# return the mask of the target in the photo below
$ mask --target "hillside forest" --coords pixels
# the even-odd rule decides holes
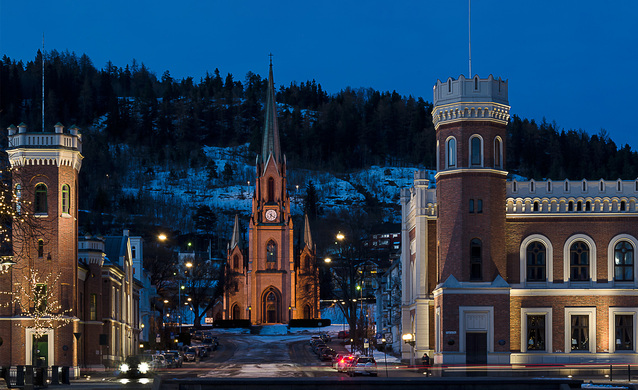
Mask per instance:
[[[42,58],[44,54],[45,92],[44,130],[52,131],[55,123],[60,122],[66,126],[77,125],[83,134],[83,167],[80,173],[80,209],[98,212],[125,208],[131,197],[122,193],[116,184],[135,164],[149,172],[158,167],[168,167],[173,172],[206,165],[203,146],[226,147],[249,144],[247,157],[253,161],[260,147],[267,79],[251,71],[242,78],[216,69],[199,80],[192,78],[174,79],[167,70],[160,77],[136,59],[122,67],[109,62],[98,69],[87,55],[50,50],[27,62],[2,56],[0,70],[0,126],[5,129],[12,124],[26,123],[31,131],[42,129]],[[315,79],[278,86],[277,99],[282,149],[295,168],[344,174],[372,166],[414,166],[435,169],[435,133],[431,117],[432,103],[422,97],[402,96],[395,92],[349,88],[328,94]],[[638,175],[638,153],[627,146],[616,145],[604,129],[591,134],[583,130],[559,128],[556,123],[544,120],[540,123],[517,116],[515,106],[508,128],[507,152],[507,168],[510,173],[536,179],[636,179]],[[226,176],[232,182],[232,172],[217,172]],[[268,72],[266,64],[261,71]],[[3,142],[6,147],[6,129]]]

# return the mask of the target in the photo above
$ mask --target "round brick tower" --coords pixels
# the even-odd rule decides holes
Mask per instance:
[[[509,287],[506,282],[505,221],[506,188],[505,153],[506,127],[509,119],[508,82],[491,77],[466,79],[462,75],[456,80],[450,78],[445,82],[438,81],[434,88],[434,107],[432,115],[437,137],[437,197],[438,207],[437,232],[438,264],[438,285],[434,293],[438,330],[436,336],[441,354],[435,360],[442,363],[459,363],[478,364],[503,360],[493,357],[495,353],[508,351],[510,347],[498,342],[509,338]],[[506,319],[501,323],[495,324],[494,317]],[[446,358],[445,351],[452,353]]]

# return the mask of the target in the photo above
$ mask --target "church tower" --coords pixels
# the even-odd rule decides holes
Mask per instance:
[[[270,62],[263,140],[261,154],[257,157],[256,168],[256,184],[252,202],[252,213],[249,224],[248,303],[252,323],[261,324],[287,323],[291,317],[294,288],[291,275],[294,270],[293,247],[293,223],[290,212],[290,200],[286,188],[286,158],[281,154],[273,75],[272,61]]]
[[[3,344],[0,348],[0,363],[4,366],[13,365],[78,366],[77,354],[78,342],[74,332],[81,337],[78,328],[78,267],[78,176],[83,157],[81,153],[82,140],[78,128],[73,126],[65,132],[64,126],[58,123],[52,132],[28,132],[25,124],[8,127],[8,157],[12,170],[12,182],[17,215],[12,226],[12,244],[15,264],[6,276],[0,278],[10,278],[12,291],[21,295],[24,303],[31,297],[41,294],[47,298],[39,303],[50,314],[65,317],[69,322],[62,326],[60,322],[38,325],[32,315],[24,315],[25,308],[30,304],[15,305],[0,309],[5,321],[1,321]],[[44,329],[43,335],[38,338],[36,329]]]
[[[261,153],[256,160],[256,178],[255,189],[252,199],[252,211],[249,222],[248,249],[245,253],[241,243],[241,236],[238,217],[235,218],[233,237],[227,250],[226,284],[221,315],[222,319],[248,319],[253,324],[275,324],[288,323],[292,319],[307,319],[320,318],[318,271],[314,246],[307,217],[304,234],[304,245],[299,257],[299,261],[295,263],[295,253],[290,199],[286,188],[287,184],[286,159],[281,151],[278,127],[272,61],[270,65],[265,110],[265,120]]]
[[[510,351],[504,340],[509,340],[509,286],[506,282],[505,214],[506,194],[505,148],[506,128],[509,118],[508,83],[490,76],[486,79],[475,78],[467,79],[461,75],[458,80],[450,78],[445,82],[438,81],[434,88],[434,107],[432,115],[437,137],[437,200],[439,204],[437,224],[438,287],[434,290],[437,351],[442,351],[434,357],[437,364],[460,363],[472,364],[495,363]]]

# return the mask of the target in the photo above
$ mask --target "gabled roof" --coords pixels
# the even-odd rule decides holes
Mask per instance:
[[[234,224],[233,233],[230,243],[230,250],[232,251],[235,247],[239,245],[241,248],[241,234],[239,224],[239,219],[237,213],[235,216],[235,220]]]

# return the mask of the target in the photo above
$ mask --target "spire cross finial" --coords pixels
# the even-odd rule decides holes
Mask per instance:
[[[269,54],[270,60],[270,66],[272,66],[272,60],[273,54],[271,53]]]

